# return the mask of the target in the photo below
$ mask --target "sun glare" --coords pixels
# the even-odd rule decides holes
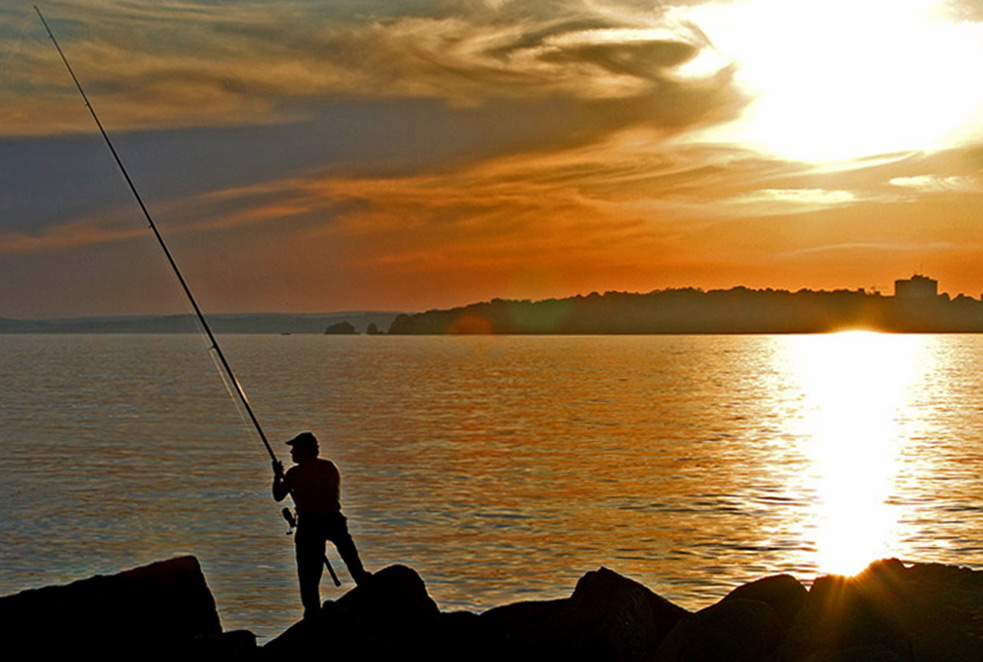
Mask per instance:
[[[816,564],[822,572],[853,575],[874,560],[890,556],[897,518],[888,502],[892,494],[904,443],[898,428],[907,406],[908,392],[919,370],[923,370],[922,347],[919,337],[861,332],[845,332],[821,336],[804,336],[791,339],[790,353],[793,373],[801,391],[802,403],[799,436],[807,441],[803,450],[809,465],[801,487],[811,498],[809,527],[816,532]]]
[[[906,150],[931,150],[949,146],[979,135],[978,119],[983,108],[983,90],[970,79],[974,64],[983,61],[983,24],[960,21],[945,13],[945,0],[832,0],[810,3],[781,0],[750,0],[743,2],[709,4],[687,10],[694,22],[703,28],[719,53],[733,60],[737,67],[737,82],[752,101],[740,119],[701,135],[700,140],[736,142],[787,158],[817,161],[833,161]]]

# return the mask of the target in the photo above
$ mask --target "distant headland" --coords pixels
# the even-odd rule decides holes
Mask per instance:
[[[339,329],[351,327],[351,333],[368,332],[378,328],[387,328],[398,314],[394,311],[346,312],[295,314],[281,313],[225,314],[205,315],[214,333],[225,334],[322,334],[326,332],[337,333]],[[105,333],[130,334],[145,334],[197,333],[199,329],[194,314],[149,316],[145,315],[32,320],[24,320],[0,318],[0,333],[100,334]]]
[[[983,333],[983,299],[940,293],[937,280],[919,274],[895,281],[893,295],[861,289],[809,290],[751,289],[743,286],[711,290],[690,287],[656,290],[647,293],[609,292],[533,301],[497,298],[450,309],[436,309],[418,313],[374,311],[297,314],[272,313],[207,315],[209,323],[215,333],[367,335],[519,334],[532,335],[661,334],[773,334],[820,333],[856,329],[901,333]],[[99,317],[40,320],[0,319],[0,333],[195,333],[199,329],[193,315]]]
[[[740,286],[725,290],[704,290],[692,288],[658,290],[647,293],[608,292],[539,301],[495,299],[452,309],[397,315],[389,329],[390,334],[764,334],[817,333],[854,329],[907,333],[983,333],[983,301],[960,294],[954,298],[938,292],[938,281],[918,274],[909,279],[896,280],[894,296],[861,290],[818,291],[802,289],[795,292],[771,289],[755,290]]]

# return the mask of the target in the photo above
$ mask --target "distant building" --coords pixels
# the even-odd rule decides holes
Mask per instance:
[[[895,281],[895,296],[901,298],[913,298],[934,297],[938,296],[938,281],[934,279],[921,275],[915,274],[909,279],[899,279]]]

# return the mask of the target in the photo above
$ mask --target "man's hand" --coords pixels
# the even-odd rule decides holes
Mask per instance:
[[[272,487],[273,498],[278,502],[284,499],[290,491],[286,483],[282,462],[274,459],[272,465],[274,476]]]

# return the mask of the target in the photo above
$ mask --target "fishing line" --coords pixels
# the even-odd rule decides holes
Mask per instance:
[[[233,403],[240,418],[247,430],[252,429],[249,413],[238,396],[241,386],[236,382],[232,381],[223,368],[222,359],[215,347],[209,346],[208,353],[212,360],[226,390]]]
[[[127,184],[157,240],[195,313],[197,320],[209,343],[209,351],[219,368],[219,372],[236,405],[249,421],[258,434],[271,459],[277,461],[276,457],[242,387],[220,347],[207,321],[149,212],[128,172],[88,98],[71,66],[38,6],[33,6],[91,115]]]

